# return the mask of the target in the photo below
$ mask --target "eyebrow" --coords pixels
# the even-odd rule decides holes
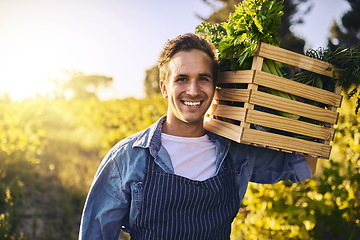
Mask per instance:
[[[201,74],[198,75],[202,77],[207,77],[212,78],[212,75],[208,73],[203,73]]]
[[[213,76],[211,74],[207,73],[201,73],[197,76],[203,77],[207,77],[211,78]],[[185,74],[178,74],[180,75],[176,75],[176,77],[189,77],[189,75]]]

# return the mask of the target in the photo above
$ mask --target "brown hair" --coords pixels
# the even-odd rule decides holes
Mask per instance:
[[[160,80],[166,82],[167,80],[169,70],[168,69],[168,64],[173,56],[177,53],[181,51],[188,51],[196,49],[200,50],[206,53],[211,59],[213,63],[212,69],[213,71],[213,81],[215,86],[217,80],[218,68],[217,53],[216,49],[213,44],[202,38],[192,33],[188,33],[183,35],[180,35],[173,39],[168,41],[164,47],[159,58],[158,65],[160,77]]]

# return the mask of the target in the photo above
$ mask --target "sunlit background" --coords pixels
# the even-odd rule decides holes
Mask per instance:
[[[131,96],[140,98],[144,96],[143,82],[145,77],[145,71],[155,65],[160,51],[166,40],[186,32],[194,32],[196,26],[202,23],[200,17],[206,18],[215,10],[201,0],[165,1],[156,0],[152,1],[141,0],[135,1],[110,0],[0,0],[0,94],[9,93],[11,100],[20,100],[38,95],[49,95],[53,87],[52,81],[64,77],[64,71],[77,71],[86,74],[96,74],[108,76],[114,78],[114,86],[100,95],[101,99],[120,98]],[[321,46],[326,46],[329,30],[334,19],[339,20],[341,15],[350,8],[345,0],[317,0],[311,2],[313,9],[304,17],[305,23],[292,29],[295,33],[306,40],[306,48],[317,48]]]
[[[234,0],[129,0],[0,0],[0,239],[39,240],[78,239],[81,215],[86,197],[101,160],[118,141],[148,127],[167,112],[167,101],[158,93],[156,64],[160,51],[167,40],[187,32],[195,32],[195,27],[223,6],[219,5],[222,1],[229,3]],[[354,113],[356,103],[354,98],[349,100],[344,96],[334,137],[330,159],[319,159],[316,173],[312,179],[296,184],[285,181],[274,185],[250,183],[242,205],[232,225],[231,239],[360,239],[360,115]],[[334,19],[340,25],[345,24],[344,32],[351,29],[340,19],[349,9],[351,23],[357,23],[360,0],[356,0],[357,5],[350,8],[348,3],[355,0],[285,0],[287,4],[299,3],[297,15],[304,20],[303,24],[291,25],[291,31],[306,41],[304,49],[327,47]],[[358,36],[353,40],[351,35],[357,28],[344,36],[333,34],[332,42],[337,38],[346,47],[359,40]],[[112,85],[102,88],[90,84],[98,80]],[[129,235],[122,234],[120,240],[129,240]],[[67,96],[69,88],[73,95]]]

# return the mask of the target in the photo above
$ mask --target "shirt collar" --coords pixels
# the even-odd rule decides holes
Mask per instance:
[[[151,148],[157,148],[158,151],[160,149],[161,141],[161,134],[162,126],[166,119],[166,115],[164,116],[163,116],[157,121],[148,128],[141,132],[140,135],[134,143],[132,147]]]

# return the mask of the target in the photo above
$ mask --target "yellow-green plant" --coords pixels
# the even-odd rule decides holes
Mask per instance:
[[[153,123],[162,115],[166,113],[167,107],[166,101],[160,94],[142,99],[129,98],[105,101],[94,99],[50,100],[45,101],[37,100],[29,100],[15,103],[11,102],[0,103],[0,239],[77,239],[80,216],[87,193],[101,159],[109,149],[121,139],[143,129]]]

